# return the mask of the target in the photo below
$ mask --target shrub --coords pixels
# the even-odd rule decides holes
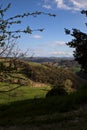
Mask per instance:
[[[64,87],[65,91],[69,94],[75,91],[76,90],[72,87],[73,85],[72,81],[70,79],[66,79],[64,83]]]
[[[55,87],[50,90],[46,95],[46,97],[55,96],[59,96],[68,95],[67,91],[63,88],[65,87],[61,85],[56,87]]]
[[[6,70],[6,67],[3,62],[0,62],[0,72],[2,72]]]

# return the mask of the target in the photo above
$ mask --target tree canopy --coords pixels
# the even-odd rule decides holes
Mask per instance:
[[[75,59],[81,66],[81,70],[85,72],[87,72],[87,33],[81,31],[77,29],[72,29],[72,31],[69,30],[65,28],[65,30],[66,34],[70,35],[74,37],[75,38],[70,41],[71,42],[66,43],[67,45],[73,48],[75,48],[74,54],[73,54],[75,58]],[[81,10],[81,13],[86,15],[87,18],[87,10],[83,10],[82,12]],[[87,26],[87,23],[86,24]]]

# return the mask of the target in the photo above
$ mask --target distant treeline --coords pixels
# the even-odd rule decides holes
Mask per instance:
[[[30,61],[39,63],[48,62],[60,62],[62,60],[74,60],[74,58],[72,57],[23,57],[22,59],[26,61]]]

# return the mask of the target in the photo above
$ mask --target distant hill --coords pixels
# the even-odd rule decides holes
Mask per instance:
[[[3,82],[7,82],[16,83],[24,85],[30,85],[30,83],[31,81],[36,82],[48,84],[53,85],[59,85],[64,84],[67,79],[69,79],[72,83],[72,87],[77,88],[75,87],[79,87],[82,83],[83,84],[85,80],[84,80],[71,71],[65,68],[58,67],[51,64],[43,64],[30,62],[26,62],[21,60],[17,60],[15,61],[16,69],[16,70],[12,68],[8,68],[9,60],[7,61],[3,61],[3,66],[8,69],[3,70],[0,74],[0,81]]]
[[[62,60],[74,60],[74,58],[72,57],[25,57],[21,60],[28,61],[30,61],[39,63],[48,62],[58,62]]]

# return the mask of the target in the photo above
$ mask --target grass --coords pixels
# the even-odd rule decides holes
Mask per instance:
[[[41,87],[36,87],[22,86],[15,84],[4,83],[0,83],[0,91],[4,91],[4,92],[1,92],[0,95],[0,104],[6,104],[4,103],[8,104],[6,103],[17,101],[31,99],[40,98],[44,98],[46,94],[50,89],[50,86],[44,86],[43,88]],[[8,91],[9,90],[13,90],[12,91]],[[9,92],[5,92],[6,91],[7,91]]]
[[[9,94],[9,93],[1,93],[0,96],[0,126],[4,129],[12,127],[11,129],[13,129],[14,126],[14,128],[19,130],[24,129],[26,130],[30,128],[30,130],[32,129],[37,130],[45,130],[43,129],[49,130],[86,130],[87,128],[87,109],[86,105],[87,101],[87,84],[83,89],[79,89],[79,91],[66,96],[60,96],[45,98],[45,95],[50,88],[51,87],[46,87],[40,88],[42,87],[37,88],[25,87],[27,86],[21,87],[11,92],[10,93],[10,95],[8,95],[8,100],[6,94]],[[2,87],[6,85],[5,83],[1,83]],[[14,92],[15,93],[16,91],[16,96],[12,96]],[[15,86],[10,85],[9,88]],[[84,129],[83,128],[84,125]]]
[[[81,69],[81,67],[73,67],[72,71],[75,73],[80,71]]]
[[[14,71],[12,72],[10,77],[10,75],[0,75],[1,77],[5,78],[9,79],[13,81],[15,79],[21,79],[21,83],[27,81],[33,83],[34,86],[30,87],[30,83],[27,86],[22,84],[23,85],[17,84],[11,84],[3,82],[0,83],[0,91],[7,91],[5,92],[0,92],[0,130],[25,130],[32,130],[74,130],[86,130],[87,128],[87,84],[86,86],[71,94],[64,96],[58,96],[50,97],[46,98],[45,96],[47,92],[51,89],[50,86],[49,86],[45,84],[41,85],[43,83],[59,83],[67,79],[72,81],[74,86],[77,90],[79,85],[84,83],[85,81],[82,79],[78,77],[73,73],[70,71],[66,69],[58,68],[51,66],[46,66],[39,64],[29,63],[31,64],[25,64],[24,62],[25,70],[26,73],[29,66],[28,75],[27,77],[22,69],[24,68],[19,68],[18,73]],[[36,82],[35,82],[37,79],[37,85]],[[40,80],[40,84],[38,83]],[[31,76],[30,74],[31,71]],[[46,82],[44,81],[47,80]]]

